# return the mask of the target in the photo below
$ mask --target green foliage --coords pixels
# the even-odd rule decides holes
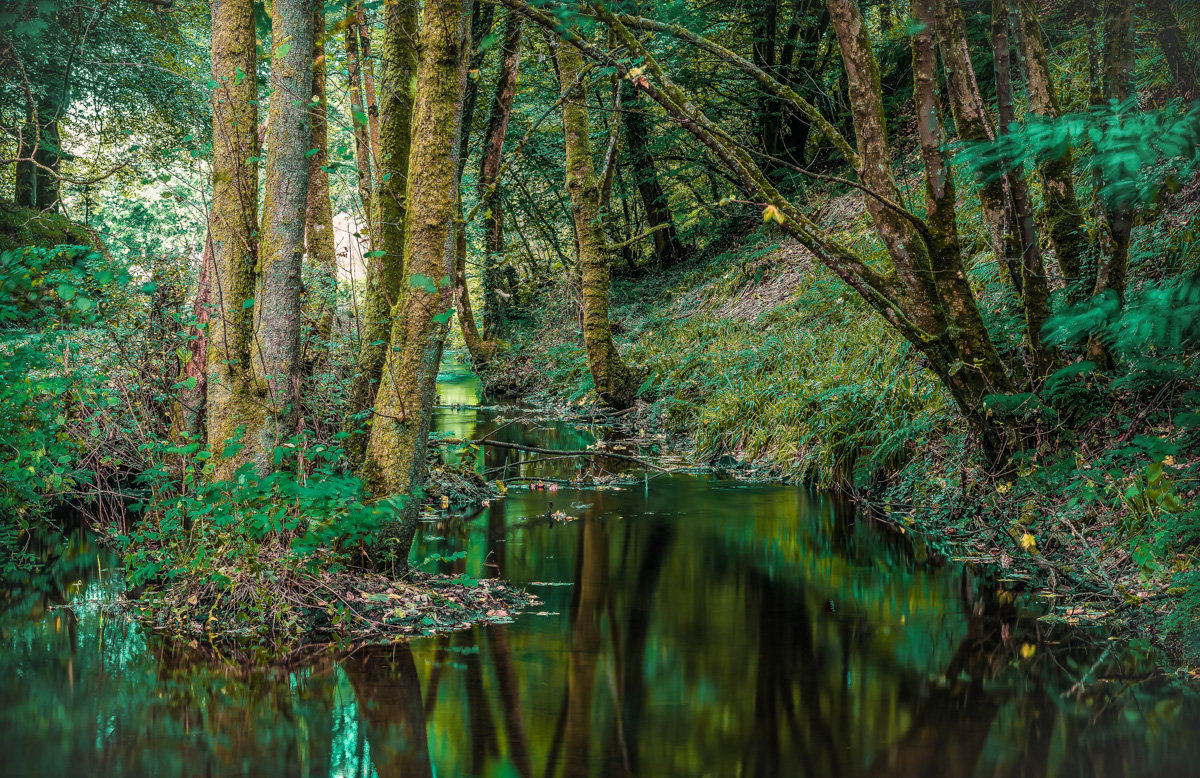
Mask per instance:
[[[1027,160],[1039,162],[1060,157],[1071,148],[1086,148],[1086,160],[1102,181],[1100,196],[1112,207],[1128,207],[1153,201],[1163,189],[1174,191],[1195,172],[1200,144],[1200,107],[1174,104],[1155,111],[1138,111],[1136,98],[1127,103],[1098,106],[1086,112],[1067,114],[1055,118],[1031,117],[994,141],[965,145],[958,158],[975,174],[995,179]]]
[[[5,452],[0,461],[0,570],[29,561],[17,552],[17,539],[43,518],[53,496],[62,495],[90,477],[77,460],[86,441],[78,438],[72,417],[109,404],[96,390],[96,377],[78,359],[71,361],[72,330],[94,324],[110,288],[123,286],[129,279],[102,255],[86,247],[62,246],[52,249],[34,247],[0,252],[0,440]]]

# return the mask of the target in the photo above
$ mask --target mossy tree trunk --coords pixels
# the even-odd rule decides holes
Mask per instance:
[[[1077,302],[1090,294],[1095,286],[1095,263],[1087,261],[1088,239],[1083,212],[1077,197],[1073,171],[1074,157],[1068,145],[1060,156],[1039,161],[1038,171],[1042,184],[1042,218],[1070,299]],[[1059,118],[1060,109],[1042,31],[1030,0],[1020,0],[1019,9],[1014,18],[1026,89],[1027,106],[1030,114],[1047,119]]]
[[[575,90],[562,103],[563,126],[566,157],[566,186],[571,199],[580,271],[584,341],[596,391],[602,401],[615,408],[625,408],[631,404],[637,388],[636,378],[621,358],[612,339],[609,317],[609,262],[601,220],[600,185],[595,174],[590,139],[590,125],[585,94],[579,83],[583,65],[582,55],[573,45],[563,43],[554,47],[561,87],[564,91]]]
[[[395,522],[384,535],[389,542],[383,550],[395,571],[406,572],[426,468],[425,456],[436,387],[436,378],[452,312],[455,265],[458,150],[470,44],[469,39],[469,12],[462,2],[431,0],[424,7],[407,195],[405,270],[410,285],[395,308],[389,349],[375,405],[375,417],[368,446],[365,477],[377,496],[406,496]]]
[[[18,144],[18,157],[15,167],[15,204],[20,207],[33,209],[36,205],[37,171],[33,156],[38,134],[32,118],[33,109],[29,107],[29,117],[22,126]]]
[[[1022,299],[1026,320],[1026,333],[1033,376],[1039,385],[1057,363],[1056,351],[1043,343],[1042,330],[1049,315],[1049,286],[1034,220],[1032,202],[1022,160],[1018,160],[1005,173],[1005,180],[1017,229],[1021,253]],[[1006,136],[1016,121],[1011,78],[1011,49],[1009,35],[1009,14],[1006,0],[993,0],[991,25],[997,98],[998,137]]]
[[[310,156],[308,160],[308,182],[305,224],[305,244],[307,259],[321,285],[310,297],[316,301],[317,323],[314,334],[315,348],[310,361],[315,365],[327,351],[335,320],[338,277],[338,269],[332,219],[332,211],[328,173],[328,150],[326,32],[324,8],[318,7],[313,16],[312,85]]]
[[[1105,100],[1114,105],[1123,105],[1132,96],[1132,77],[1135,48],[1132,0],[1104,0],[1103,13],[1103,87]],[[1107,224],[1108,244],[1104,259],[1099,265],[1095,293],[1112,291],[1123,304],[1126,288],[1126,281],[1133,216],[1132,206],[1121,192],[1102,191],[1101,198]],[[1107,182],[1097,175],[1102,190],[1107,190]]]
[[[206,370],[212,297],[214,253],[211,229],[207,229],[196,293],[191,310],[195,323],[188,328],[188,343],[189,359],[182,365],[179,375],[180,387],[176,396],[172,414],[172,438],[177,441],[203,441],[206,414],[207,392],[207,381]]]
[[[382,51],[382,91],[384,96],[381,124],[379,202],[380,244],[367,259],[366,290],[362,307],[361,339],[350,394],[350,410],[344,430],[350,435],[345,440],[346,451],[354,467],[360,467],[364,461],[371,420],[366,414],[374,402],[386,357],[391,330],[393,309],[400,301],[404,286],[404,249],[408,175],[410,158],[411,130],[417,73],[417,49],[419,32],[418,7],[416,3],[398,2],[386,4]]]
[[[653,231],[654,255],[656,261],[663,265],[670,265],[683,257],[687,253],[676,233],[666,193],[661,186],[649,147],[650,137],[650,127],[644,102],[639,100],[637,91],[630,82],[626,81],[621,84],[626,148],[636,187],[642,203],[648,226]]]
[[[309,111],[312,93],[313,7],[316,0],[275,0],[271,9],[274,58],[271,67],[271,95],[269,109],[263,218],[259,249],[252,359],[257,390],[263,397],[265,416],[254,456],[261,473],[272,468],[272,454],[276,447],[297,431],[300,394],[301,362],[301,275],[310,165],[307,155],[311,138]]]
[[[212,302],[207,359],[208,396],[207,407],[208,446],[212,447],[216,478],[226,478],[250,456],[247,449],[224,456],[226,445],[237,439],[258,436],[264,413],[254,390],[250,359],[257,252],[258,208],[258,123],[256,74],[256,43],[252,0],[214,0],[212,7],[212,73],[217,85],[213,92],[213,192],[210,222],[213,246]]]
[[[503,202],[498,183],[503,148],[516,89],[525,17],[509,9],[505,21],[500,66],[484,139],[477,185],[479,196],[487,200],[484,211],[486,231],[483,283],[483,336],[490,341],[504,332],[506,323],[506,306],[504,297],[500,290],[504,248],[504,225]]]
[[[1182,98],[1188,101],[1200,99],[1200,87],[1195,70],[1195,58],[1187,43],[1187,37],[1170,0],[1146,0],[1146,9],[1154,25],[1158,42]]]
[[[946,73],[946,81],[956,128],[960,140],[977,143],[995,140],[995,132],[982,100],[970,56],[962,10],[957,0],[940,0],[935,15],[939,45]],[[978,180],[979,196],[995,258],[1007,269],[1008,277],[1018,293],[1023,290],[1023,279],[1018,258],[1020,254],[1015,224],[1002,177],[995,171],[987,171]]]
[[[360,50],[358,11],[361,6],[360,0],[354,0],[347,5],[344,24],[349,96],[350,100],[350,116],[355,144],[355,156],[358,190],[371,250],[377,249],[380,241],[375,225],[376,218],[374,201],[375,185],[370,134],[370,118],[364,101],[362,56]]]

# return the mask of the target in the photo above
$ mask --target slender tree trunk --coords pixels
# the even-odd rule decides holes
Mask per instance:
[[[503,295],[498,292],[501,284],[500,273],[504,250],[503,202],[498,183],[503,148],[515,93],[520,59],[524,18],[510,9],[506,15],[499,71],[483,145],[478,182],[478,196],[487,198],[484,213],[486,225],[485,260],[483,279],[484,294],[483,321],[485,338],[491,340],[503,332],[506,324],[506,307]]]
[[[1104,35],[1103,69],[1105,98],[1113,105],[1123,104],[1132,95],[1132,76],[1135,51],[1132,0],[1105,0],[1103,9]],[[1122,198],[1111,196],[1118,193],[1103,194],[1109,239],[1107,255],[1098,270],[1096,294],[1110,289],[1122,303],[1125,297],[1129,247],[1132,227],[1132,206]]]
[[[188,328],[188,342],[189,358],[181,367],[179,381],[182,385],[178,391],[175,408],[173,413],[172,436],[175,440],[203,442],[205,428],[207,389],[206,363],[207,359],[214,256],[214,252],[211,229],[206,229],[205,242],[195,298],[191,307],[195,323]]]
[[[48,101],[39,108],[39,120],[41,126],[34,158],[37,164],[35,172],[36,178],[35,207],[40,211],[57,211],[59,206],[60,190],[58,175],[60,157],[60,139],[59,126],[60,118],[65,106],[60,101]]]
[[[1187,44],[1185,35],[1170,0],[1146,0],[1146,8],[1156,28],[1158,42],[1179,91],[1184,100],[1190,101],[1200,99],[1200,88],[1194,66],[1195,60]]]
[[[960,140],[972,142],[993,141],[996,135],[984,107],[970,57],[961,7],[957,0],[940,0],[937,16],[939,44],[946,71],[946,77],[955,124]],[[998,262],[1002,262],[1015,289],[1021,293],[1023,285],[1019,260],[1019,251],[1012,215],[1008,205],[1003,180],[1000,175],[984,173],[978,182],[980,200],[991,239],[993,252]]]
[[[214,0],[212,7],[212,76],[218,85],[213,91],[213,191],[210,227],[213,245],[212,303],[207,357],[208,387],[207,416],[208,444],[212,449],[217,478],[228,478],[249,456],[247,449],[225,456],[226,445],[241,437],[242,443],[258,436],[264,415],[254,391],[250,359],[257,250],[258,157],[256,63],[256,43],[252,0]]]
[[[1042,330],[1048,316],[1049,289],[1033,215],[1032,205],[1022,161],[1018,160],[1005,173],[1007,188],[1012,200],[1012,211],[1017,222],[1022,258],[1023,301],[1033,374],[1038,381],[1049,373],[1056,361],[1056,355],[1043,344]],[[991,19],[998,110],[998,137],[1006,136],[1015,120],[1012,92],[1008,10],[1006,0],[992,0]]]
[[[376,402],[376,420],[371,429],[365,475],[376,495],[407,495],[398,519],[386,533],[394,542],[389,551],[393,570],[406,572],[426,468],[425,454],[435,393],[437,374],[451,315],[456,249],[455,209],[457,198],[458,145],[469,53],[469,11],[461,3],[426,3],[423,15],[421,51],[414,108],[404,268],[413,280],[396,308],[387,358]],[[396,152],[387,147],[385,155]]]
[[[332,212],[328,174],[328,141],[326,81],[327,77],[325,16],[323,8],[318,7],[313,18],[314,37],[312,73],[311,136],[311,150],[316,150],[308,160],[308,184],[306,208],[305,242],[308,261],[321,280],[321,288],[312,297],[317,300],[318,316],[315,337],[317,355],[326,354],[332,333],[337,307],[338,268],[332,221]],[[319,356],[313,360],[314,364],[320,360]]]
[[[679,241],[673,222],[667,197],[660,184],[649,148],[650,133],[643,101],[639,101],[637,91],[629,81],[622,82],[626,149],[629,155],[629,161],[644,210],[649,229],[657,229],[653,234],[655,259],[662,265],[669,265],[685,256],[686,250]]]
[[[637,388],[637,379],[622,360],[612,339],[609,318],[609,271],[605,240],[600,223],[600,187],[595,175],[590,142],[590,126],[585,96],[581,88],[564,101],[562,109],[566,156],[566,186],[571,197],[580,268],[584,339],[590,368],[598,395],[604,403],[617,408],[629,407]],[[561,87],[565,91],[574,89],[584,65],[581,55],[574,46],[564,43],[554,47]]]
[[[363,465],[371,420],[362,418],[374,402],[384,365],[392,326],[392,312],[401,300],[405,284],[404,248],[413,107],[417,74],[418,8],[416,3],[398,2],[386,4],[382,56],[382,90],[384,97],[381,125],[379,212],[381,243],[367,258],[367,274],[360,345],[350,393],[350,410],[344,430],[350,435],[345,439],[345,448],[352,464],[357,468]]]
[[[262,232],[258,257],[259,272],[255,302],[255,335],[252,348],[253,365],[259,393],[263,393],[267,412],[256,454],[261,473],[271,470],[273,449],[297,431],[300,395],[301,363],[301,290],[302,254],[308,189],[309,162],[306,155],[311,143],[310,111],[312,88],[314,0],[274,0],[272,7],[272,32],[275,54],[272,63]]]
[[[1089,242],[1082,209],[1077,197],[1073,170],[1074,161],[1072,152],[1068,144],[1059,156],[1039,162],[1038,170],[1042,182],[1043,220],[1071,301],[1077,302],[1090,294],[1095,287],[1095,263],[1087,260]],[[1044,119],[1057,119],[1061,113],[1050,69],[1044,38],[1030,0],[1022,0],[1015,20],[1025,80],[1029,113]]]
[[[472,0],[471,23],[471,48],[468,69],[477,76],[468,79],[464,93],[456,180],[460,182],[470,153],[470,139],[478,95],[478,73],[482,67],[484,52],[481,47],[482,40],[491,29],[494,19],[494,5]],[[467,243],[465,225],[461,225],[457,236],[454,280],[457,305],[457,317],[465,344],[474,364],[481,366],[489,361],[492,355],[492,347],[481,338],[472,308],[466,268]],[[463,220],[461,190],[458,197],[456,218],[461,224]]]
[[[367,119],[369,144],[368,151],[372,170],[379,171],[381,149],[380,151],[381,135],[379,105],[375,80],[374,59],[372,53],[372,36],[366,13],[365,6],[362,0],[355,0],[355,26],[357,31],[359,46],[359,64],[362,76],[362,86]],[[381,183],[375,179],[374,186],[378,187]]]
[[[37,176],[37,169],[33,159],[34,149],[37,142],[38,132],[32,118],[32,108],[30,108],[28,118],[22,128],[18,148],[18,157],[15,168],[15,202],[17,206],[31,209],[36,206]]]
[[[347,63],[351,121],[354,135],[358,191],[372,251],[378,249],[380,241],[375,224],[376,218],[374,199],[375,185],[372,168],[373,164],[370,135],[370,120],[364,103],[359,34],[357,15],[361,0],[352,0],[347,7],[345,23],[345,47]]]
[[[459,226],[456,239],[455,276],[455,290],[457,309],[457,316],[465,344],[474,364],[478,366],[485,365],[493,356],[494,346],[481,337],[473,313],[466,273],[467,240],[465,228]],[[457,207],[459,220],[461,220],[461,198]]]

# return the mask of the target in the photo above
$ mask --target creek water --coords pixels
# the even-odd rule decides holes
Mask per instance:
[[[428,568],[507,578],[542,600],[507,623],[324,658],[290,671],[241,669],[195,660],[187,646],[165,641],[99,607],[122,588],[117,559],[79,532],[49,553],[45,571],[7,587],[0,613],[0,776],[694,776],[1099,776],[1200,774],[1200,697],[1154,674],[1154,656],[1140,643],[1109,641],[1040,620],[1043,602],[995,572],[932,560],[923,541],[876,524],[829,497],[794,486],[753,484],[708,476],[670,475],[619,487],[527,489],[517,476],[569,478],[596,466],[491,448],[478,466],[496,468],[523,458],[544,461],[497,472],[511,483],[507,496],[472,515],[445,515],[423,526],[413,557]],[[553,449],[586,448],[598,431],[562,422],[499,423],[496,412],[461,407],[479,404],[475,380],[464,367],[446,366],[434,428],[460,438],[494,433],[495,439]]]

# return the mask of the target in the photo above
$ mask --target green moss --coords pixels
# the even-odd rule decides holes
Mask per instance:
[[[50,248],[60,245],[77,245],[94,246],[96,242],[94,235],[85,227],[73,222],[61,214],[40,212],[33,209],[20,208],[8,203],[0,203],[0,252],[27,246]]]

